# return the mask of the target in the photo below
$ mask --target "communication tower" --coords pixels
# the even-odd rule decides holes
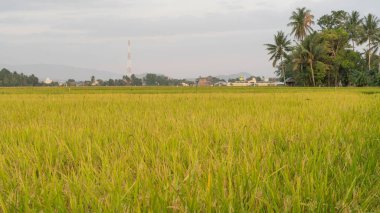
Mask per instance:
[[[130,78],[132,74],[132,62],[131,47],[131,42],[132,41],[128,40],[128,54],[127,69],[127,74]]]

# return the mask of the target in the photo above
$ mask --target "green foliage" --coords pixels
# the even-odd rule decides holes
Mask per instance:
[[[367,54],[366,54],[368,58],[368,70],[371,70],[372,68],[371,60],[372,56],[377,50],[379,43],[378,43],[380,39],[380,20],[375,16],[371,14],[369,14],[365,17],[364,17],[361,34],[361,38],[358,43],[362,44],[367,43]]]
[[[340,11],[332,11],[331,14],[327,15],[323,15],[320,19],[318,19],[317,23],[322,30],[331,29],[342,29],[346,27],[346,22],[349,16],[350,15],[346,12],[342,10],[338,10]]]
[[[316,61],[315,64],[315,79],[316,85],[323,85],[325,77],[329,69],[328,65],[320,61]]]
[[[326,46],[329,56],[336,57],[339,53],[340,51],[344,50],[349,47],[349,35],[345,30],[340,28],[340,29],[329,30],[325,30],[320,33],[320,37]]]
[[[145,84],[148,86],[157,86],[159,85],[164,86],[168,86],[170,83],[170,81],[168,77],[163,75],[157,75],[152,73],[148,73],[144,79]]]
[[[311,13],[311,11],[304,7],[302,8],[297,8],[292,14],[290,18],[290,23],[287,25],[292,28],[291,35],[294,35],[295,38],[302,41],[307,35],[313,32],[312,26],[314,23],[313,18],[314,20],[314,17]]]
[[[350,39],[352,42],[352,46],[354,51],[355,49],[355,44],[359,43],[360,39],[360,35],[362,34],[362,22],[363,20],[360,16],[359,12],[355,11],[352,11],[350,15],[349,13],[348,19],[346,23],[346,30],[349,34]]]
[[[24,73],[18,74],[17,72],[13,72],[13,73],[8,70],[4,68],[0,72],[0,87],[6,87],[25,86],[35,86],[39,85],[38,78],[33,75],[28,76],[23,74]]]
[[[271,55],[270,60],[273,61],[273,67],[275,67],[279,61],[286,57],[288,52],[291,51],[291,41],[285,36],[284,32],[280,31],[274,36],[274,44],[265,44],[266,48],[267,46],[268,54],[270,54]]]
[[[308,86],[356,86],[379,85],[380,63],[378,52],[380,43],[380,21],[376,16],[369,14],[362,19],[357,11],[349,13],[341,10],[337,11],[332,11],[331,14],[325,15],[318,19],[318,24],[322,30],[312,33],[313,16],[311,15],[311,11],[304,8],[298,8],[292,14],[288,26],[292,27],[291,35],[294,35],[300,42],[296,42],[293,47],[288,46],[292,51],[285,52],[284,59],[280,62],[283,72],[276,71],[277,76],[285,75],[296,79],[297,85]],[[266,44],[268,52],[273,63],[273,65],[277,64],[278,55],[283,54],[276,44]],[[363,53],[355,49],[356,44],[366,44],[366,48]],[[281,37],[286,38],[285,34],[281,32]],[[275,42],[278,35],[279,32],[275,37]]]
[[[281,70],[284,81],[284,83],[286,78],[285,73],[283,61],[287,56],[288,58],[288,52],[292,51],[291,50],[291,41],[285,36],[284,32],[280,31],[274,36],[274,44],[264,44],[267,48],[268,54],[271,56],[269,60],[273,61],[273,67],[277,67],[276,66],[280,61],[279,70]]]
[[[156,74],[148,73],[144,79],[144,83],[145,82],[147,86],[157,86],[158,84],[157,80],[157,76]]]
[[[132,73],[131,78],[131,85],[134,86],[141,86],[142,84],[142,79],[137,78],[134,73],[133,75]]]
[[[305,72],[305,67],[310,79],[309,83],[314,86],[316,86],[316,75],[321,78],[322,74],[316,72],[321,72],[326,73],[326,67],[323,63],[323,58],[326,53],[326,48],[321,37],[318,33],[314,33],[309,36],[296,48],[291,57],[293,58],[292,62],[294,65],[294,70],[300,72]],[[318,64],[318,69],[315,69],[317,64]]]
[[[365,70],[365,62],[361,57],[359,53],[351,50],[341,50],[335,59],[335,63],[339,66],[339,72],[340,78],[345,86],[363,86],[367,84],[362,84],[366,81],[362,80],[361,80],[359,84],[357,80],[358,76],[363,75],[365,76],[367,74],[362,70]]]
[[[69,86],[76,86],[76,81],[73,79],[69,79],[66,81],[66,85]]]
[[[365,71],[357,71],[355,69],[350,77],[352,78],[350,78],[351,82],[352,82],[357,86],[361,87],[363,86],[367,86],[368,84],[368,79],[367,75]]]

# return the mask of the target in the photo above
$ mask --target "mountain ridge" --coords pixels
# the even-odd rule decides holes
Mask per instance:
[[[55,81],[66,81],[69,79],[73,79],[77,81],[81,81],[90,80],[92,75],[97,79],[101,79],[105,80],[112,79],[121,79],[123,75],[121,74],[100,70],[88,68],[82,68],[73,66],[52,64],[34,64],[14,65],[0,64],[0,69],[5,68],[11,71],[15,71],[19,73],[23,73],[29,75],[33,74],[41,80],[49,78]],[[240,73],[218,75],[214,77],[226,80],[240,78],[242,75],[245,79],[254,75],[247,72],[238,72]],[[134,75],[138,78],[143,78],[149,73],[143,73]],[[197,77],[189,77],[185,78],[178,78],[180,79],[193,80],[197,79]],[[155,73],[153,74],[159,75],[163,75],[165,74]]]
[[[0,69],[5,68],[11,71],[15,71],[19,73],[23,73],[29,75],[33,74],[41,80],[49,78],[55,81],[65,81],[69,79],[74,79],[78,81],[90,80],[92,75],[99,79],[110,79],[110,78],[114,79],[118,78],[118,79],[122,78],[122,74],[115,73],[101,70],[77,67],[64,65],[46,64],[33,64],[17,65],[13,65],[1,64]]]

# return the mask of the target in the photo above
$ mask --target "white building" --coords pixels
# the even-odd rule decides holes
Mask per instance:
[[[47,77],[45,81],[43,81],[43,83],[48,84],[49,84],[53,83],[53,79],[52,81],[48,76],[48,79]]]
[[[257,81],[256,82],[256,78],[251,78],[253,79],[246,81],[246,79],[245,81],[243,77],[240,78],[244,80],[242,80],[237,82],[230,83],[227,85],[232,86],[242,87],[249,86],[255,86]]]

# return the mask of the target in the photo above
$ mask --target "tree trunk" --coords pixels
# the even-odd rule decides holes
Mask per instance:
[[[370,72],[371,68],[371,41],[372,40],[368,39],[369,44],[368,42],[368,49],[369,47],[368,52],[368,69]]]
[[[355,51],[355,43],[353,39],[352,41],[353,51]]]
[[[284,82],[284,86],[286,86],[286,81],[285,83],[286,80],[285,75],[285,71],[282,57],[281,55],[281,65],[283,76]]]
[[[313,65],[311,61],[310,66],[312,74],[312,78],[313,86],[315,87],[316,86],[315,81],[314,74]]]
[[[328,86],[331,86],[331,73],[330,72],[332,71],[329,71],[327,77],[328,75]]]

